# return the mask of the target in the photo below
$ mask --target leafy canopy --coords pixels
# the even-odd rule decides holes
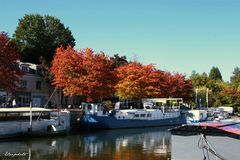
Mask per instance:
[[[20,48],[21,56],[21,61],[28,62],[38,64],[42,61],[44,61],[48,64],[50,64],[53,58],[56,48],[61,46],[65,47],[69,45],[74,46],[75,44],[75,40],[73,37],[71,32],[68,27],[66,28],[63,23],[60,22],[60,20],[52,16],[42,16],[38,14],[27,14],[22,18],[20,19],[17,27],[13,36],[13,42],[17,44]]]
[[[211,80],[221,80],[222,82],[222,76],[220,70],[219,71],[218,67],[212,67],[211,71],[210,69],[209,78]]]
[[[190,77],[190,78],[192,81],[194,87],[199,87],[206,86],[206,84],[207,84],[209,80],[208,76],[205,72],[201,74],[193,72],[191,76]]]
[[[234,67],[233,76],[230,77],[231,83],[236,86],[239,87],[240,83],[240,68],[238,67],[236,67],[235,69]]]
[[[159,83],[159,79],[161,72],[156,70],[153,65],[143,65],[137,62],[133,62],[126,65],[120,67],[116,69],[118,80],[118,82],[115,88],[116,88],[116,95],[122,99],[131,99],[129,100],[159,95],[161,91],[157,89],[158,83]]]
[[[149,65],[143,65],[137,62],[133,62],[123,66],[116,69],[118,80],[116,87],[116,94],[122,99],[137,99],[151,97],[151,98],[168,97],[181,97],[186,100],[190,100],[190,94],[192,90],[192,85],[190,80],[186,80],[184,75],[179,74],[175,74],[173,75],[167,72],[164,72],[157,69],[151,64]]]
[[[114,87],[115,82],[115,78],[112,66],[112,62],[109,57],[102,52],[98,53],[94,53],[92,49],[88,48],[77,51],[70,46],[68,46],[65,50],[62,46],[56,50],[56,54],[52,63],[51,72],[54,76],[53,83],[57,88],[63,89],[64,95],[69,96],[80,95],[84,95],[88,97],[88,101],[97,101],[103,98],[108,98],[112,95]]]
[[[21,73],[18,68],[17,60],[19,60],[19,53],[16,46],[11,42],[7,34],[3,32],[1,32],[0,35],[0,78],[0,89],[2,89],[10,92],[15,91],[20,87],[18,85],[19,81],[19,77],[21,74]]]

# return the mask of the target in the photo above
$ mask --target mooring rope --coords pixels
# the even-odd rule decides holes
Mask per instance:
[[[222,156],[218,154],[212,145],[207,141],[206,136],[205,134],[201,133],[200,136],[200,138],[198,142],[198,146],[201,150],[202,148],[203,156],[204,156],[203,160],[206,160],[208,157],[208,160],[210,160],[209,153],[210,153],[215,156],[216,159],[222,160],[226,160],[226,159],[222,157]],[[205,155],[205,151],[203,150],[206,150],[207,156]]]

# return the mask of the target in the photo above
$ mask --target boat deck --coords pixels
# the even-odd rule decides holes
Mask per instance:
[[[173,133],[174,134],[194,135],[198,133],[203,133],[209,135],[216,135],[216,136],[220,135],[224,135],[240,139],[240,121],[238,120],[236,121],[218,121],[220,122],[215,121],[211,121],[196,123],[187,124],[180,126],[174,128],[170,130],[172,134]]]

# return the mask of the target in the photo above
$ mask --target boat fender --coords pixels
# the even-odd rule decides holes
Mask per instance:
[[[47,128],[48,133],[49,132],[53,131],[56,132],[57,130],[55,126],[53,125],[48,125]]]
[[[53,125],[51,125],[52,129],[52,131],[56,132],[57,130],[57,128]]]

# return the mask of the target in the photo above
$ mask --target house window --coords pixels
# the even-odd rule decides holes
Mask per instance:
[[[23,66],[21,67],[23,72],[28,72],[29,68],[27,66]]]
[[[36,84],[36,89],[39,89],[40,91],[41,87],[41,83],[42,85],[41,81],[37,81]]]
[[[42,69],[39,67],[37,67],[36,70],[36,74],[41,75],[42,75]]]
[[[29,106],[30,104],[30,97],[26,95],[19,95],[18,100],[18,105],[21,106]]]
[[[21,83],[21,87],[24,89],[27,89],[28,88],[28,84],[27,80],[21,80],[20,85]]]

